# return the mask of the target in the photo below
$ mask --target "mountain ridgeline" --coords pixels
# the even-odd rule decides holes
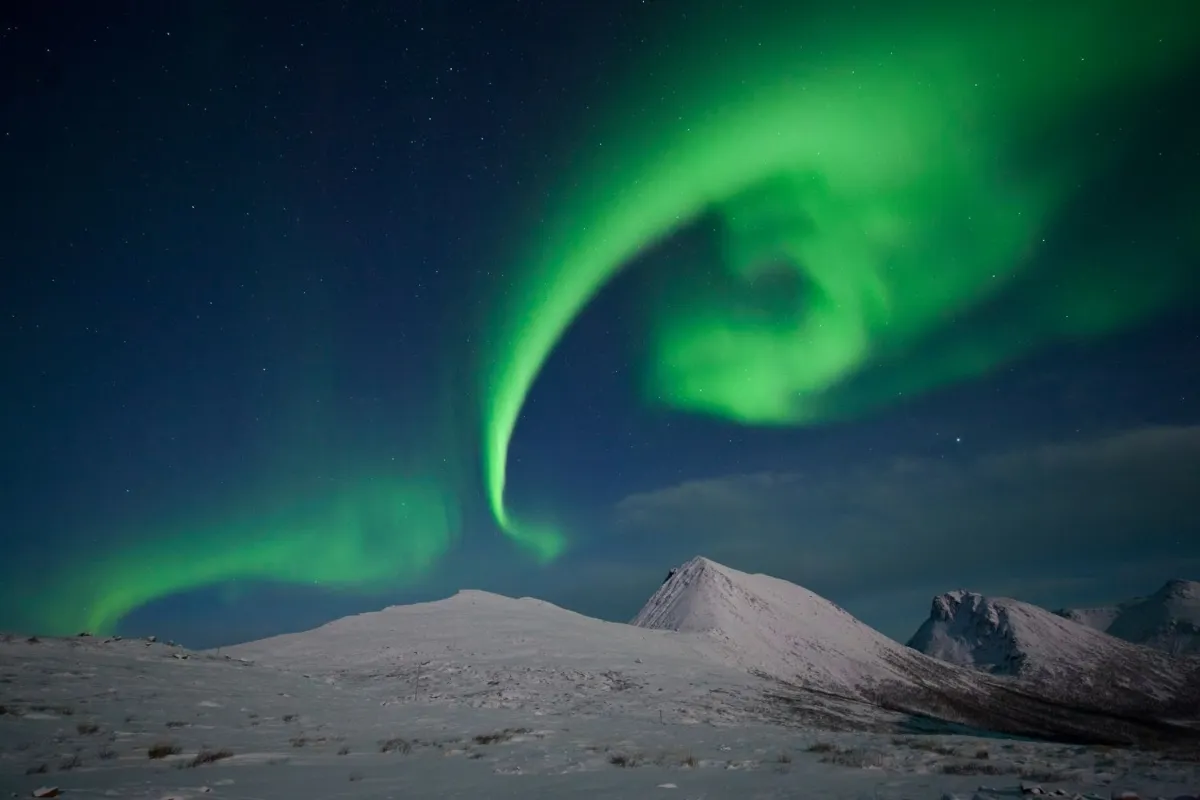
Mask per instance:
[[[674,569],[629,625],[600,621],[533,598],[511,598],[480,591],[462,591],[450,598],[347,617],[312,630],[225,648],[226,654],[411,701],[478,708],[519,708],[538,715],[643,717],[656,723],[735,725],[751,723],[901,733],[964,729],[1071,742],[1159,747],[1200,746],[1200,729],[1186,723],[1200,718],[1200,659],[1179,657],[1133,644],[1027,604],[957,592],[935,599],[934,613],[908,647],[895,642],[815,593],[776,577],[744,573],[699,556]]]

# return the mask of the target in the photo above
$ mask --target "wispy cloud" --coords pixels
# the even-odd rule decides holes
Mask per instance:
[[[679,558],[700,552],[742,569],[768,572],[800,583],[847,604],[881,604],[889,596],[930,594],[959,586],[1026,597],[1034,602],[1088,597],[1107,586],[1109,596],[1152,589],[1175,572],[1200,569],[1200,426],[1143,428],[1093,440],[1054,444],[962,460],[932,458],[892,460],[865,466],[837,467],[808,472],[729,475],[689,482],[625,497],[616,507],[616,526],[625,535],[659,540],[660,547]]]

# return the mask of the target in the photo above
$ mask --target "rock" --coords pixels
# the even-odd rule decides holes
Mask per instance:
[[[665,783],[657,786],[657,788],[668,789],[674,789],[678,788],[676,784],[672,783]]]
[[[1114,790],[1111,796],[1112,800],[1141,800],[1140,796],[1136,792],[1127,790],[1123,791],[1118,791]]]
[[[58,797],[61,793],[58,787],[41,787],[32,791],[32,796],[35,798],[49,798]]]
[[[155,635],[151,635],[146,637],[146,641],[152,643],[156,642],[157,641],[157,637]]]
[[[1040,785],[1026,783],[1022,781],[1019,785],[1020,791],[1022,795],[1044,795],[1045,792]]]

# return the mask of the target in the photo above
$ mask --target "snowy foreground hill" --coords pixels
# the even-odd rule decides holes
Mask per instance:
[[[143,640],[6,638],[0,645],[0,789],[27,797],[40,788],[57,788],[64,797],[193,798],[405,798],[416,797],[941,798],[943,794],[996,799],[1020,794],[1019,783],[1106,799],[1119,789],[1172,798],[1200,793],[1200,750],[1195,733],[1142,714],[1115,715],[1074,699],[1063,703],[1033,683],[944,663],[893,643],[825,600],[795,585],[696,559],[675,570],[630,626],[594,620],[539,601],[467,591],[438,602],[392,608],[338,620],[314,630],[199,654]],[[1058,736],[1057,744],[1001,735],[1003,730]],[[1087,742],[1142,743],[1144,751]]]
[[[1200,582],[1176,579],[1169,581],[1152,595],[1132,599],[1113,606],[1081,609],[1066,609],[1055,611],[1058,615],[1124,640],[1154,648],[1175,655],[1200,655]]]

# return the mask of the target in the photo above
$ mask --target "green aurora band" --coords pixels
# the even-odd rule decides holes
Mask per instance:
[[[1112,165],[1120,146],[1070,140],[1069,129],[1084,115],[1112,112],[1186,67],[1200,35],[1192,2],[1104,0],[1083,3],[1009,2],[995,8],[934,0],[915,12],[911,3],[830,4],[824,13],[798,10],[799,3],[719,3],[657,4],[663,28],[643,46],[655,59],[629,65],[627,80],[580,123],[561,166],[532,216],[539,220],[506,283],[505,304],[491,329],[483,385],[483,464],[488,503],[501,529],[543,561],[553,560],[567,545],[562,534],[517,525],[505,505],[507,453],[522,406],[544,363],[574,318],[615,273],[650,247],[708,216],[717,218],[726,278],[734,289],[764,281],[782,289],[766,304],[702,286],[681,286],[653,317],[646,400],[747,424],[818,424],[988,370],[1057,340],[1102,334],[1144,317],[1171,299],[1179,281],[1114,280],[1113,267],[1137,266],[1139,253],[1112,252],[1105,286],[1084,267],[1032,291],[1026,283],[1047,229],[1090,176]],[[1020,314],[989,313],[988,303],[1020,288]],[[976,328],[959,337],[950,321],[977,313]]]
[[[49,635],[69,635],[83,630],[99,634],[113,633],[122,618],[145,603],[177,593],[236,581],[273,581],[358,591],[385,590],[423,575],[446,552],[458,534],[457,505],[433,482],[376,479],[329,499],[281,504],[275,512],[238,521],[227,521],[191,530],[170,531],[128,541],[102,554],[92,553],[50,578],[50,585],[8,586],[0,599],[35,616],[31,628]],[[45,597],[37,604],[22,603],[20,598]]]

